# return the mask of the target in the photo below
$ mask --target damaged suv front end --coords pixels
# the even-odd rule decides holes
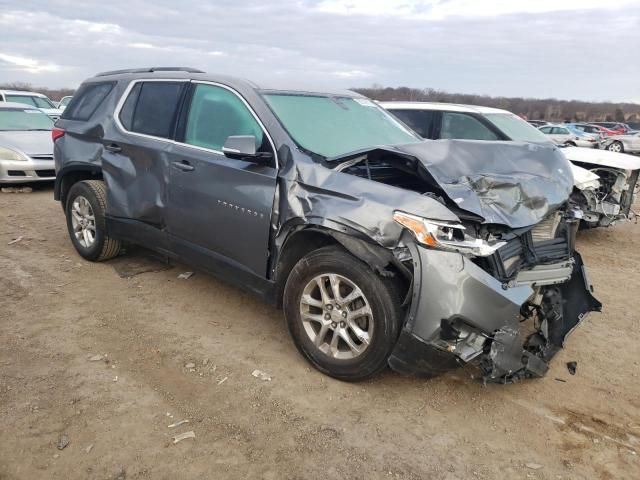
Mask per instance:
[[[404,229],[393,251],[396,258],[412,271],[411,299],[405,323],[388,363],[395,371],[432,377],[471,361],[480,367],[485,382],[506,383],[544,375],[549,361],[563,345],[567,336],[590,311],[600,311],[601,305],[592,295],[592,289],[581,257],[575,250],[575,239],[582,213],[570,205],[569,199],[573,186],[570,163],[555,148],[529,144],[453,140],[381,147],[332,160],[340,164],[337,170],[390,185],[405,186],[446,206],[457,220],[443,220],[433,215],[418,214],[405,206],[394,211],[393,220]]]

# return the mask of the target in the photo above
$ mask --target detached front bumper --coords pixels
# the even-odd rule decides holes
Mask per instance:
[[[13,160],[0,160],[0,183],[20,183],[42,181],[50,181],[55,180],[54,159],[30,159],[28,160],[21,160],[17,161]]]
[[[589,311],[600,311],[601,305],[591,294],[592,290],[579,254],[575,253],[573,260],[540,266],[522,272],[513,283],[503,284],[467,258],[459,254],[432,250],[410,245],[414,268],[413,298],[406,323],[388,364],[401,373],[428,376],[441,374],[459,365],[472,361],[481,367],[487,382],[509,382],[528,377],[545,375],[548,360],[562,347],[565,338],[580,322]],[[530,308],[537,308],[537,325],[531,325],[535,321],[520,323],[524,315],[531,313]],[[522,330],[531,324],[527,334]]]

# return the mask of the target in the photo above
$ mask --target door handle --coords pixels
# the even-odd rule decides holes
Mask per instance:
[[[172,162],[172,165],[176,168],[182,171],[189,172],[187,171],[192,171],[196,168],[195,167],[185,160],[180,161],[180,162],[176,161]]]
[[[107,144],[103,147],[107,150],[113,153],[117,153],[122,151],[122,148],[118,145],[114,143],[109,143],[111,144]]]

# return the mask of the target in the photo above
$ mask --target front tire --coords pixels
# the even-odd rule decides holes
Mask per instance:
[[[87,180],[78,182],[72,186],[67,197],[65,211],[69,235],[74,246],[78,253],[84,258],[91,261],[103,261],[117,256],[121,249],[121,241],[108,237],[106,230],[105,218],[106,206],[106,186],[102,180]]]
[[[619,153],[623,153],[624,151],[624,147],[622,143],[618,141],[615,141],[607,147],[608,150],[612,152]]]
[[[330,376],[347,381],[359,381],[372,377],[386,367],[388,358],[397,340],[403,316],[399,285],[395,279],[381,278],[364,263],[337,246],[329,246],[316,250],[300,260],[293,269],[286,282],[283,303],[286,321],[295,345],[305,358],[318,370]]]

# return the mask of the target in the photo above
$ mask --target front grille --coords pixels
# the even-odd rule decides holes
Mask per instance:
[[[560,214],[556,214],[544,220],[530,230],[520,234],[511,239],[491,256],[477,263],[493,276],[501,281],[505,282],[515,277],[519,271],[523,268],[569,259],[571,255],[570,238],[571,232],[564,223]]]
[[[36,170],[35,172],[38,177],[55,177],[55,170],[51,169],[49,170]]]
[[[557,229],[561,219],[561,215],[558,211],[557,213],[548,217],[533,227],[531,231],[532,238],[534,243],[549,240],[555,238]]]

